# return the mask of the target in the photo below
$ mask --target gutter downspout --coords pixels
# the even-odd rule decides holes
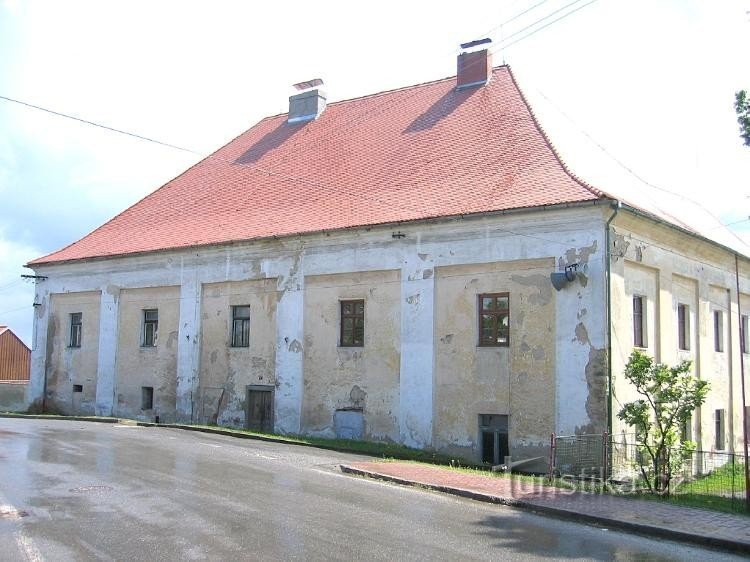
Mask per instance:
[[[606,258],[606,310],[607,332],[607,433],[612,436],[612,350],[611,295],[611,238],[610,231],[611,225],[622,206],[621,200],[614,200],[611,204],[614,210],[612,214],[606,223],[605,231],[606,247],[605,260]]]
[[[746,404],[745,371],[744,366],[744,353],[749,350],[743,349],[745,337],[742,320],[741,297],[739,275],[738,254],[735,252],[735,270],[736,284],[739,326],[740,348],[740,370],[742,401],[743,439],[744,465],[745,485],[745,496],[746,508],[750,513],[750,466],[748,462],[748,414]]]

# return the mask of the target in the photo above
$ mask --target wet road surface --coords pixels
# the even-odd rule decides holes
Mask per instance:
[[[339,474],[338,464],[366,457],[299,447],[168,429],[67,421],[0,419],[0,560],[241,560],[425,560],[462,559],[522,560],[535,559],[628,560],[694,560],[741,559],[724,553],[537,516],[527,512]]]

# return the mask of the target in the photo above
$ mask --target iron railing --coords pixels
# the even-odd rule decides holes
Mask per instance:
[[[621,435],[614,438],[605,433],[573,436],[552,436],[550,449],[549,478],[596,482],[616,493],[638,493],[646,491],[653,487],[654,471],[651,458],[633,436]],[[687,450],[672,449],[659,462],[666,462],[667,457],[671,466],[671,479],[665,490],[669,500],[700,504],[720,503],[724,507],[738,511],[747,510],[745,483],[744,455],[721,451]],[[645,481],[650,478],[650,485]]]

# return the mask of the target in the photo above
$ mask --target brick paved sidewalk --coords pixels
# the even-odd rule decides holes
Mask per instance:
[[[585,493],[548,486],[533,482],[461,472],[433,466],[399,462],[361,462],[340,466],[343,472],[387,480],[408,485],[420,485],[436,490],[479,500],[516,506],[556,515],[564,518],[597,523],[653,535],[750,553],[750,517],[717,512],[662,502],[624,498],[610,495]]]

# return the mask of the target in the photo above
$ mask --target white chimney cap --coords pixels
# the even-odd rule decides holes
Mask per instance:
[[[318,86],[323,85],[323,80],[319,78],[316,78],[311,80],[298,83],[293,85],[294,88],[300,91],[314,88]]]

